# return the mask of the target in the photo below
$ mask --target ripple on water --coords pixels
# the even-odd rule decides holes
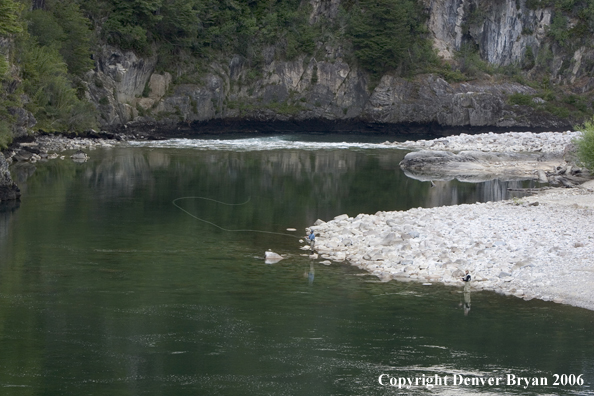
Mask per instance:
[[[272,137],[263,137],[239,139],[188,139],[184,138],[153,141],[128,141],[129,145],[137,147],[168,148],[175,148],[205,150],[244,151],[261,151],[285,149],[310,150],[332,150],[355,149],[393,149],[397,147],[393,145],[370,143],[344,142],[324,142],[294,141],[289,137],[276,136]]]

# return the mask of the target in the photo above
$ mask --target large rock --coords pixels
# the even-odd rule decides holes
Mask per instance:
[[[156,56],[142,57],[131,51],[124,51],[108,45],[104,45],[97,55],[96,70],[88,72],[85,77],[87,84],[87,98],[95,103],[101,115],[100,122],[104,125],[121,125],[133,120],[139,116],[136,105],[138,98],[141,98],[154,71],[157,60]],[[160,88],[163,84],[154,83]]]
[[[278,262],[284,258],[280,255],[274,252],[270,251],[266,251],[265,254],[265,263],[268,264],[273,264]]]
[[[12,107],[8,109],[10,114],[14,117],[13,128],[13,137],[20,137],[27,136],[28,132],[37,122],[33,114],[27,110],[19,107]]]
[[[8,168],[8,164],[4,156],[4,154],[0,153],[0,202],[4,201],[8,201],[15,200],[20,198],[20,190],[17,186],[13,181]]]
[[[462,151],[456,154],[448,151],[438,151],[423,150],[408,153],[399,164],[407,176],[418,180],[425,181],[450,180],[454,178],[467,181],[483,181],[495,179],[508,180],[538,179],[538,170],[546,171],[556,166],[562,161],[562,157],[551,154],[541,154],[527,153],[523,154],[513,153],[499,153],[475,151]]]

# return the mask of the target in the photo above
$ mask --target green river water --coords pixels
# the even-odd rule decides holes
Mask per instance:
[[[0,214],[0,395],[273,395],[496,394],[573,395],[594,394],[594,312],[548,302],[523,300],[485,292],[472,293],[471,311],[464,315],[462,290],[443,286],[393,282],[383,283],[344,262],[325,266],[300,255],[298,236],[317,219],[329,220],[338,215],[466,203],[506,198],[508,184],[497,181],[479,184],[452,181],[435,186],[405,177],[398,165],[405,152],[364,145],[348,147],[326,145],[301,147],[263,138],[256,145],[274,144],[266,150],[235,149],[231,147],[139,146],[90,151],[91,160],[79,165],[67,159],[11,168],[23,192],[20,205],[2,206]],[[404,389],[379,384],[381,374],[385,385],[398,378],[448,376],[448,385]],[[199,198],[178,201],[189,213],[226,229],[252,229],[292,235],[225,231],[196,219],[171,204],[178,197],[202,197],[241,205],[231,206]],[[452,385],[452,376],[505,378],[500,385]],[[504,382],[508,376],[548,378],[547,386],[515,386]],[[584,385],[554,384],[556,375],[581,375]],[[273,266],[263,263],[267,248],[289,257]]]

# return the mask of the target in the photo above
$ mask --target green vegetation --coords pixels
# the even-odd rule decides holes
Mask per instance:
[[[532,95],[530,95],[519,93],[514,93],[508,97],[508,103],[512,104],[513,105],[520,105],[531,106],[534,104]]]
[[[274,102],[269,103],[267,107],[272,110],[280,114],[291,115],[296,115],[301,111],[305,108],[299,104],[293,104],[286,101],[282,102],[278,102],[272,101]]]
[[[10,131],[10,127],[9,123],[3,120],[0,120],[0,149],[2,149],[6,148],[8,144],[12,143],[12,135]]]
[[[96,116],[94,108],[75,88],[79,82],[79,77],[92,68],[91,49],[92,33],[89,20],[83,15],[76,0],[46,0],[44,9],[30,9],[29,3],[10,0],[0,0],[0,37],[10,37],[14,43],[8,59],[19,66],[19,76],[8,75],[9,67],[4,54],[0,54],[0,80],[4,83],[0,98],[4,107],[0,112],[0,144],[5,145],[10,135],[10,125],[15,121],[7,109],[21,106],[32,112],[38,122],[36,127],[48,131],[80,131],[96,125]],[[27,99],[22,103],[22,97]]]
[[[101,37],[106,41],[123,49],[131,49],[142,55],[150,55],[156,50],[159,56],[159,68],[163,70],[193,65],[196,59],[214,59],[219,54],[238,54],[246,58],[251,66],[256,66],[262,63],[262,51],[266,45],[276,45],[277,55],[291,60],[301,54],[312,54],[315,50],[315,40],[319,35],[319,26],[311,26],[308,20],[309,8],[301,5],[301,0],[283,0],[275,1],[259,0],[241,1],[195,0],[89,0],[80,3],[95,22],[106,20],[101,25]]]
[[[0,82],[3,81],[7,74],[9,69],[9,65],[6,59],[5,55],[0,52]]]
[[[30,39],[22,43],[19,56],[21,61],[23,80],[22,89],[30,100],[24,107],[33,113],[38,122],[37,127],[46,131],[78,131],[92,127],[95,123],[95,115],[93,106],[88,102],[77,97],[77,93],[73,86],[72,76],[68,72],[68,67],[58,49],[54,46],[40,46]]]
[[[582,131],[582,136],[574,142],[578,148],[578,158],[582,165],[589,169],[590,171],[594,171],[594,117],[584,123],[584,125],[576,127],[576,129]]]
[[[515,93],[508,96],[508,104],[514,105],[529,106],[537,110],[547,112],[557,117],[566,119],[571,117],[575,119],[583,119],[592,115],[592,110],[591,105],[586,102],[584,98],[572,94],[568,95],[563,94],[561,91],[557,94],[550,90],[542,90],[537,94],[533,95],[520,93]]]
[[[412,0],[360,0],[358,7],[354,7],[349,30],[354,49],[354,53],[360,65],[371,74],[376,80],[388,71],[398,71],[402,74],[409,72],[420,65],[429,65],[436,62],[436,57],[425,35],[426,31],[425,24],[426,15],[421,8],[419,2]]]
[[[497,72],[496,68],[491,65],[487,62],[481,59],[478,47],[470,44],[464,44],[455,56],[459,66],[459,70],[465,75],[467,79],[473,79],[478,77],[481,73],[485,73],[491,75]]]
[[[22,23],[20,19],[20,15],[22,6],[19,2],[12,0],[0,0],[0,37],[18,33],[22,32],[23,28]]]
[[[157,72],[171,72],[174,84],[201,84],[215,62],[225,70],[234,56],[241,65],[240,77],[229,82],[230,91],[238,92],[245,87],[251,97],[264,73],[264,63],[274,60],[301,60],[305,68],[313,67],[309,84],[317,85],[321,74],[315,61],[344,61],[368,74],[368,88],[372,89],[384,74],[409,78],[421,73],[434,73],[453,83],[481,79],[512,81],[531,86],[537,93],[532,95],[514,94],[507,103],[525,106],[578,121],[592,115],[592,104],[582,96],[568,95],[555,76],[568,77],[574,65],[571,54],[580,46],[593,47],[590,37],[594,34],[594,0],[526,0],[526,6],[531,9],[548,7],[553,10],[552,21],[542,45],[526,48],[521,62],[503,67],[496,67],[484,60],[476,37],[469,37],[486,23],[487,11],[480,3],[467,3],[462,27],[465,43],[450,62],[440,60],[432,46],[427,29],[427,12],[421,0],[342,0],[333,19],[318,15],[313,19],[311,2],[300,0],[26,0],[0,0],[0,102],[0,122],[4,131],[14,122],[7,108],[24,107],[32,112],[38,121],[37,128],[49,131],[80,131],[95,126],[98,114],[85,98],[86,87],[104,89],[104,83],[98,78],[85,82],[85,74],[95,66],[91,54],[105,43],[133,52],[142,57],[157,57]],[[287,102],[267,104],[267,108],[285,114],[297,114],[303,107],[291,97]],[[219,115],[226,108],[247,111],[256,105],[231,102],[228,98],[212,105]],[[584,56],[581,69],[594,70],[594,61]],[[105,109],[110,103],[104,92],[98,95],[100,108]],[[524,35],[533,35],[537,26],[522,26]],[[151,92],[147,83],[141,95],[147,98]],[[156,116],[152,110],[138,110],[139,114]],[[515,7],[521,10],[522,2],[518,0]],[[191,107],[198,112],[196,102]]]

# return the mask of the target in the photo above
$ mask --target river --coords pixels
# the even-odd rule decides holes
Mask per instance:
[[[371,137],[363,143],[352,137],[297,136],[139,142],[125,147],[90,151],[90,161],[80,164],[65,159],[12,168],[23,194],[20,204],[0,208],[0,395],[250,395],[519,394],[590,395],[594,370],[594,312],[548,302],[523,300],[482,291],[466,295],[459,288],[390,281],[385,284],[346,263],[321,264],[301,255],[299,238],[316,219],[329,220],[335,216],[506,199],[508,187],[530,187],[530,182],[490,182],[475,184],[454,181],[432,184],[407,178],[397,165],[406,152],[385,148]],[[447,377],[446,385],[412,387],[408,390],[379,385],[381,374],[385,385],[400,378]],[[500,385],[453,385],[462,378],[504,378]],[[508,384],[507,375],[548,380],[546,385]],[[287,257],[273,265],[264,263],[264,251],[270,249]],[[569,385],[580,374],[584,385]],[[555,373],[565,382],[554,386]]]

